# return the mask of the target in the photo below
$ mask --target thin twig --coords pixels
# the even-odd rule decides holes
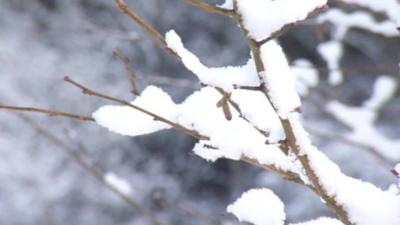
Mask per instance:
[[[233,10],[226,9],[209,4],[204,2],[200,0],[181,0],[184,2],[200,9],[210,13],[218,14],[223,16],[232,17],[234,12]]]
[[[136,96],[140,95],[140,93],[137,87],[137,81],[136,83],[137,77],[135,73],[132,69],[129,60],[129,58],[125,55],[123,53],[120,49],[115,49],[113,52],[113,56],[116,58],[120,60],[129,76],[129,78],[131,85],[131,93]]]
[[[72,158],[87,171],[103,184],[106,187],[118,196],[129,205],[136,210],[149,219],[153,224],[158,225],[163,225],[152,213],[152,212],[145,208],[126,193],[122,192],[115,186],[111,183],[105,180],[105,173],[102,169],[98,167],[88,159],[82,153],[79,149],[74,149],[69,146],[63,141],[52,133],[32,120],[28,117],[21,115],[19,116],[28,123],[39,133],[60,147],[61,150]]]
[[[90,89],[78,83],[67,76],[65,76],[64,79],[67,82],[81,89],[84,94],[91,95],[104,99],[124,105],[135,109],[141,112],[150,116],[155,120],[158,121],[163,122],[175,128],[176,129],[180,130],[189,135],[197,139],[202,140],[207,140],[211,139],[207,136],[200,134],[195,130],[186,127],[178,123],[172,121],[156,114],[138,106],[131,103],[126,100],[106,95]]]
[[[161,48],[165,50],[169,53],[174,55],[177,56],[175,52],[169,50],[165,39],[163,35],[162,35],[152,26],[136,13],[125,1],[126,0],[114,0],[121,11],[122,12],[128,16],[134,21],[147,33],[153,37],[160,46]]]
[[[148,33],[152,35],[157,41],[160,45],[165,46],[166,46],[166,43],[162,35],[155,29],[150,25],[142,18],[131,8],[126,4],[125,0],[115,0],[116,3],[118,7],[123,13],[127,15],[133,20]]]
[[[0,109],[4,109],[8,110],[19,111],[34,112],[39,113],[46,114],[50,116],[58,116],[65,117],[82,121],[94,121],[94,118],[90,116],[80,115],[69,113],[51,110],[50,109],[46,109],[30,107],[8,106],[10,105],[0,105]]]

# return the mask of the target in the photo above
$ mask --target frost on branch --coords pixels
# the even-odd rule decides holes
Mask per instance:
[[[286,25],[294,23],[305,19],[308,15],[316,9],[324,6],[327,2],[327,0],[309,0],[305,1],[291,0],[237,0],[237,10],[242,17],[245,28],[248,31],[251,38],[257,41],[262,41],[272,36],[276,32],[283,28]],[[233,5],[230,0],[223,5],[228,7]]]
[[[284,205],[282,201],[271,190],[267,189],[253,189],[241,194],[243,195],[232,204],[227,207],[227,212],[234,214],[238,219],[239,221],[251,223],[255,225],[283,225],[286,218],[284,210]]]

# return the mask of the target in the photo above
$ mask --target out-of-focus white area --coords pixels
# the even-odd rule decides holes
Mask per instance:
[[[141,91],[149,83],[162,84],[162,88],[179,103],[198,86],[196,78],[173,58],[157,48],[152,40],[114,7],[113,1],[105,0],[52,1],[46,0],[25,1],[0,1],[0,103],[48,108],[88,115],[101,106],[109,103],[85,95],[61,80],[65,74],[88,86],[131,101],[130,85],[122,65],[112,57],[112,50],[118,46],[130,57],[133,69],[138,73]],[[256,186],[271,188],[284,201],[287,222],[295,223],[331,214],[314,194],[273,174],[237,162],[219,161],[213,164],[188,154],[196,141],[174,131],[162,131],[158,134],[133,139],[114,134],[95,124],[33,114],[24,114],[75,149],[82,149],[90,159],[106,171],[113,171],[131,186],[133,198],[168,224],[199,224],[221,222],[237,223],[232,218],[224,214],[226,205],[234,201],[242,192]],[[303,100],[304,119],[315,143],[340,165],[345,173],[374,183],[384,189],[398,179],[389,173],[391,167],[364,149],[342,141],[337,136],[353,131],[320,109],[326,109],[326,100],[332,97],[346,105],[357,107],[369,100],[379,98],[380,94],[372,95],[378,77],[384,73],[398,81],[399,40],[384,20],[365,25],[350,15],[341,15],[336,24],[327,25],[325,39],[316,39],[318,27],[307,24],[297,26],[280,40],[284,50],[290,60],[305,58],[311,62],[296,67],[320,72],[320,78],[301,78],[309,89]],[[63,152],[58,145],[50,141],[16,113],[0,111],[0,224],[148,224],[147,220],[104,187]],[[164,33],[172,28],[177,30],[185,44],[206,66],[245,65],[250,56],[239,31],[234,23],[187,6],[179,1],[126,1]],[[400,122],[397,117],[400,107],[398,91],[394,90],[392,96],[379,109],[374,128],[390,142],[400,138]],[[331,50],[325,58],[334,57],[335,63],[329,63],[318,54],[315,46],[339,37],[336,32],[342,32],[339,39],[343,44],[343,57],[339,60]],[[345,68],[343,82],[334,88],[329,85],[326,68],[332,64]],[[382,95],[394,85],[380,81],[378,86]],[[336,17],[329,17],[332,8],[316,20],[331,21]],[[278,141],[281,136],[272,123],[270,128]],[[255,123],[264,122],[259,115],[252,115]],[[363,118],[350,113],[353,123]],[[373,143],[376,136],[368,136]],[[363,10],[372,19],[370,12]]]

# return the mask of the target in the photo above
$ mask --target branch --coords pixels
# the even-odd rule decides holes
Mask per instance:
[[[57,116],[66,117],[72,119],[83,121],[94,121],[94,118],[89,116],[80,115],[63,112],[46,109],[29,107],[21,107],[15,106],[1,105],[0,103],[0,109],[3,109],[17,111],[34,112],[39,113],[46,114],[50,116]]]
[[[347,213],[343,207],[337,203],[334,197],[329,195],[325,188],[321,183],[319,178],[316,174],[314,170],[311,165],[307,155],[301,153],[301,150],[297,144],[299,141],[293,129],[293,125],[290,120],[281,118],[281,123],[283,128],[290,148],[296,157],[300,162],[315,191],[337,215],[342,222],[347,225],[351,225],[352,224],[349,220]],[[264,65],[261,58],[261,52],[259,43],[249,37],[248,32],[245,27],[241,16],[237,10],[237,2],[238,1],[234,0],[234,9],[236,12],[235,18],[239,25],[245,38],[246,38],[254,59],[262,88],[262,92],[268,99],[272,103],[270,94],[266,84],[263,81],[261,75],[265,70]],[[276,112],[277,108],[272,104],[271,104]]]
[[[149,111],[133,104],[125,100],[106,95],[90,89],[78,83],[67,76],[65,76],[64,79],[67,82],[77,87],[83,91],[81,92],[87,95],[91,95],[104,99],[124,105],[135,109],[149,116],[153,117],[154,120],[163,122],[175,128],[176,129],[180,130],[189,135],[197,139],[202,140],[207,140],[211,139],[207,136],[199,134],[197,131],[186,127],[182,125],[167,119],[163,117]]]
[[[157,41],[160,45],[165,46],[166,46],[166,43],[162,35],[150,25],[142,18],[131,8],[126,4],[125,0],[115,0],[116,3],[118,7],[122,12],[128,16],[133,20],[148,33],[152,35]]]
[[[201,0],[181,0],[184,2],[198,8],[207,12],[216,14],[229,17],[232,17],[235,11],[222,8],[209,4],[206,3]]]
[[[124,66],[125,69],[129,76],[129,78],[131,85],[131,89],[132,87],[131,93],[136,96],[140,95],[140,93],[137,87],[137,82],[136,84],[137,77],[130,65],[129,58],[125,55],[123,53],[120,49],[115,49],[113,52],[113,56],[121,61]]]
[[[151,211],[143,207],[130,196],[125,193],[121,191],[111,183],[105,181],[105,174],[102,169],[98,167],[84,156],[82,155],[80,150],[73,149],[63,142],[60,138],[56,137],[53,133],[47,130],[29,118],[22,115],[20,116],[23,120],[27,122],[39,133],[60,147],[61,150],[73,159],[87,171],[98,180],[106,187],[113,192],[129,205],[136,210],[146,217],[155,225],[162,225],[162,223],[153,215]]]

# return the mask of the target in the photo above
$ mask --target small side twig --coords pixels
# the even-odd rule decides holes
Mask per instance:
[[[178,123],[172,121],[156,114],[138,106],[131,103],[126,100],[106,95],[90,89],[84,86],[73,80],[67,76],[65,76],[64,79],[67,82],[77,87],[82,90],[82,93],[89,95],[91,95],[104,99],[124,105],[130,107],[150,116],[156,121],[160,121],[169,125],[175,128],[176,129],[180,130],[189,135],[197,139],[202,140],[207,140],[211,139],[207,136],[200,134],[195,130],[186,127]]]
[[[11,106],[7,105],[1,105],[0,103],[0,109],[3,109],[17,111],[34,112],[39,113],[46,114],[50,116],[58,116],[65,117],[82,121],[94,121],[94,118],[90,116],[80,115],[69,113],[52,110],[40,108],[28,107]]]
[[[113,52],[113,56],[119,60],[120,60],[122,64],[123,64],[125,69],[128,74],[131,85],[131,93],[136,96],[140,95],[140,93],[137,87],[137,81],[136,83],[137,77],[135,73],[132,69],[129,60],[129,58],[125,55],[123,53],[120,49],[115,49]]]

